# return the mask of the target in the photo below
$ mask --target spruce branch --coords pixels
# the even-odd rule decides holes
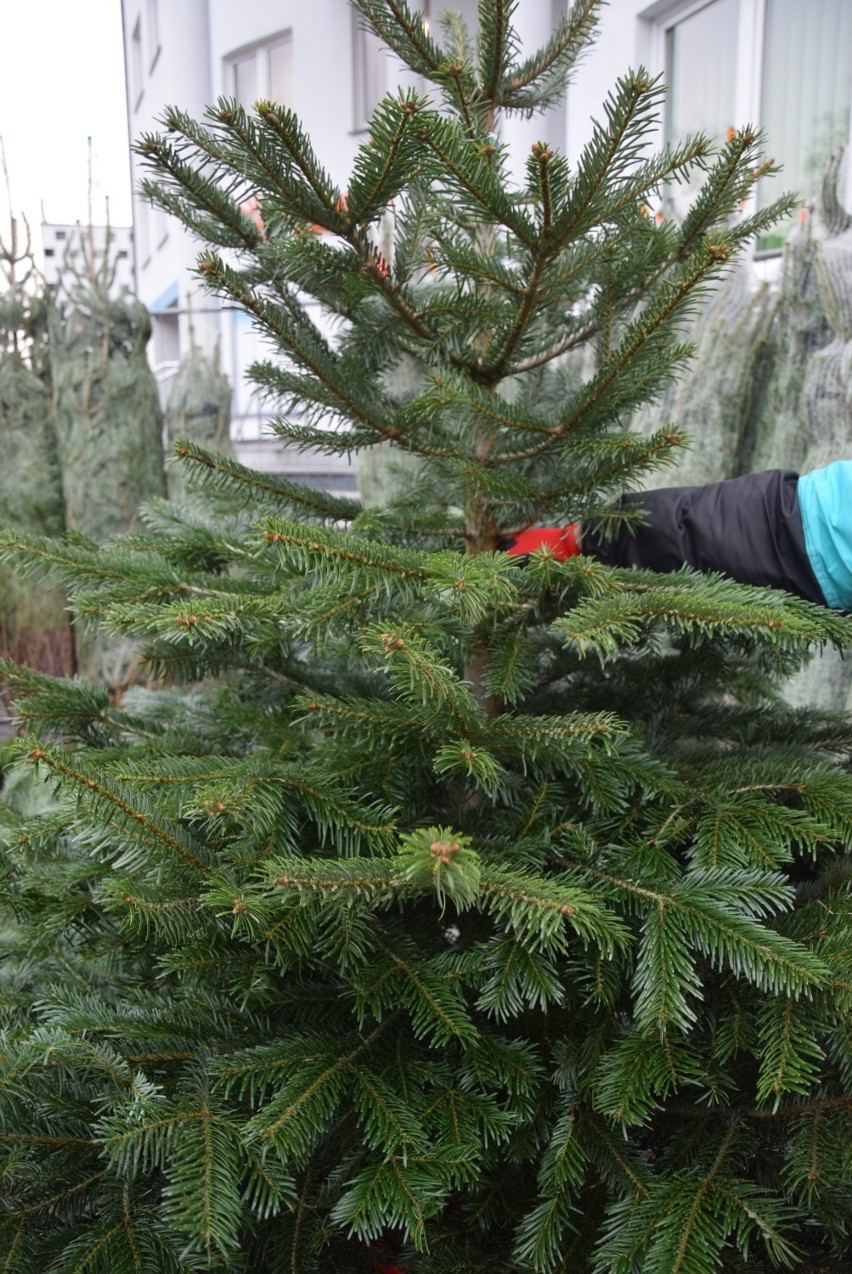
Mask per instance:
[[[759,176],[773,170],[771,160],[768,167],[757,165],[751,170],[745,167],[750,159],[756,159],[762,138],[760,133],[749,126],[734,133],[726,142],[709,172],[693,204],[679,228],[679,253],[683,259],[694,253],[703,236],[709,235],[715,227],[731,216]]]
[[[367,1036],[350,1034],[342,1039],[313,1042],[313,1052],[301,1058],[296,1047],[289,1054],[288,1075],[274,1097],[264,1105],[247,1125],[251,1145],[268,1143],[297,1166],[304,1166],[322,1133],[328,1126],[345,1094],[345,1086],[358,1060],[368,1054],[397,1016],[392,1013]],[[232,1064],[220,1072],[227,1082],[233,1082],[238,1073]],[[310,1119],[303,1118],[303,1111],[309,1112]]]
[[[357,516],[361,509],[360,501],[336,496],[289,480],[279,475],[261,474],[242,465],[232,457],[205,448],[189,439],[179,437],[174,444],[175,454],[192,469],[198,481],[217,491],[234,495],[245,504],[269,497],[275,503],[296,508],[322,518],[337,521],[348,521]]]
[[[601,0],[576,0],[571,9],[560,22],[547,44],[506,75],[495,94],[488,94],[500,107],[528,110],[542,109],[558,101],[564,92],[568,74],[582,52],[592,42],[602,5]]]
[[[773,595],[769,590],[732,583],[718,576],[691,574],[684,570],[663,581],[650,575],[630,581],[638,592],[585,600],[570,616],[557,621],[555,627],[584,653],[593,651],[603,658],[615,652],[621,644],[633,641],[647,622],[658,622],[675,632],[734,631],[745,637],[751,634],[765,642],[769,652],[789,653],[813,641],[831,642],[842,647],[849,639],[849,621],[793,597]]]
[[[818,1080],[825,1055],[818,1039],[819,1029],[811,1014],[804,1012],[792,997],[788,996],[763,1006],[760,1025],[761,1048],[761,1069],[757,1087],[758,1104],[772,1100],[772,1111],[777,1111],[784,1093],[809,1094]]]
[[[632,166],[645,148],[649,121],[658,113],[663,91],[659,82],[651,79],[642,67],[618,81],[614,92],[608,97],[604,107],[606,119],[604,124],[596,123],[592,138],[580,157],[571,197],[563,214],[554,225],[553,238],[564,241],[585,231],[593,221],[597,211],[599,199],[612,189],[619,180],[628,177]]]
[[[521,942],[532,950],[554,955],[564,952],[567,946],[566,925],[574,930],[583,942],[595,942],[608,955],[628,941],[628,932],[618,918],[595,895],[564,880],[549,882],[500,869],[486,868],[479,885],[484,905],[494,916],[508,923]]]
[[[518,0],[496,0],[496,3],[479,4],[479,74],[484,98],[491,103],[499,102],[500,90],[513,54],[516,50],[516,38],[511,22]]]
[[[255,112],[262,132],[271,135],[280,146],[288,161],[283,165],[267,157],[247,127],[248,119],[239,109],[234,110],[225,102],[219,104],[218,115],[224,125],[238,137],[246,151],[255,159],[267,183],[286,200],[293,200],[292,185],[281,181],[282,172],[287,175],[291,165],[299,170],[320,207],[321,223],[337,233],[347,226],[347,219],[342,214],[340,193],[320,166],[309,141],[294,113],[281,105],[267,101],[260,101],[255,104]],[[309,222],[315,207],[313,203],[304,208],[303,219]]]
[[[69,781],[75,790],[101,808],[113,811],[109,821],[129,829],[135,825],[140,833],[178,858],[199,873],[206,874],[210,869],[200,855],[200,850],[186,832],[154,812],[147,803],[133,802],[125,798],[119,785],[106,776],[97,774],[82,766],[79,760],[74,766],[65,763],[56,751],[39,745],[37,740],[31,738],[18,741],[16,750],[29,761],[36,765],[44,765],[52,772]],[[134,854],[129,845],[119,850],[116,866]]]
[[[395,431],[378,403],[356,397],[347,378],[341,374],[340,363],[313,325],[303,316],[298,323],[289,316],[285,317],[279,307],[251,289],[244,278],[215,255],[203,254],[200,260],[199,271],[206,285],[229,296],[252,315],[260,327],[300,364],[316,377],[327,389],[343,415],[360,422],[379,437],[393,437]]]
[[[774,994],[785,991],[794,996],[808,996],[825,984],[829,971],[823,962],[808,948],[757,922],[742,910],[742,894],[728,891],[723,903],[721,896],[723,872],[710,873],[705,880],[699,875],[694,886],[687,878],[678,890],[661,890],[641,886],[598,869],[578,865],[575,869],[579,878],[599,879],[626,897],[650,906],[659,915],[672,908],[691,945],[706,954],[717,966],[726,965],[737,975]],[[645,949],[647,960],[653,960],[657,967],[671,967],[659,944],[666,936],[659,931],[655,941],[650,936]],[[647,964],[637,975],[638,984],[652,994],[656,970]],[[645,1000],[648,1008],[653,1001]]]
[[[398,99],[385,98],[371,119],[369,137],[357,153],[347,195],[349,214],[352,221],[362,224],[372,221],[383,213],[388,203],[400,195],[418,175],[420,164],[419,149],[416,145],[417,116],[426,109],[426,100],[411,93]]]
[[[226,248],[251,250],[260,240],[260,232],[251,220],[240,213],[238,202],[240,189],[231,182],[224,190],[217,183],[215,169],[210,177],[201,175],[191,161],[183,158],[181,151],[159,135],[150,135],[143,138],[138,148],[142,158],[160,173],[161,183],[144,178],[139,189],[149,201],[175,216],[202,239]],[[161,184],[164,177],[168,184]]]
[[[510,231],[527,249],[534,250],[537,242],[536,231],[529,218],[522,214],[507,196],[499,179],[500,174],[489,161],[490,155],[484,153],[481,140],[468,137],[460,125],[433,112],[424,111],[420,117],[418,136],[437,162],[437,172],[466,203],[470,203],[478,215]]]
[[[430,36],[428,27],[421,12],[413,13],[405,0],[352,0],[354,6],[364,19],[366,24],[413,70],[429,79],[437,80],[436,73],[445,61],[444,53]]]

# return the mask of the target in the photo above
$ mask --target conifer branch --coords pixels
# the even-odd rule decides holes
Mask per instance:
[[[367,21],[371,29],[401,58],[403,62],[433,81],[445,61],[442,52],[432,39],[422,21],[413,15],[405,0],[353,0],[354,5]]]
[[[656,105],[662,91],[641,67],[638,71],[618,81],[615,95],[609,99],[606,105],[608,128],[597,125],[594,135],[581,160],[575,185],[575,195],[558,230],[558,237],[564,242],[578,233],[595,200],[607,183],[611,183],[615,174],[614,165],[618,158],[618,168],[623,167],[635,151],[634,135],[638,139],[643,121],[649,109]]]
[[[576,0],[571,12],[564,18],[548,44],[529,58],[500,86],[500,95],[491,94],[492,99],[505,106],[526,105],[517,101],[518,95],[561,63],[575,61],[577,54],[591,41],[603,0]]]
[[[324,173],[320,174],[318,165],[312,151],[293,114],[285,109],[270,102],[258,102],[257,113],[260,120],[283,146],[291,161],[300,171],[316,197],[324,207],[329,229],[338,232],[345,227],[347,220],[339,211],[340,192],[333,186]],[[280,182],[280,172],[254,143],[250,133],[241,126],[241,117],[238,112],[229,119],[222,118],[260,165],[274,188],[292,199],[289,189]],[[314,210],[305,210],[310,214]]]
[[[241,306],[254,316],[260,325],[289,353],[331,391],[344,414],[367,425],[369,429],[383,438],[394,438],[397,432],[389,421],[366,404],[357,400],[345,383],[334,374],[336,360],[329,350],[310,349],[305,340],[301,339],[292,326],[284,323],[278,310],[248,287],[242,277],[228,267],[217,257],[208,255],[202,258],[199,271],[209,284],[227,293]]]
[[[222,489],[228,491],[244,489],[244,497],[247,502],[257,493],[262,497],[268,495],[278,501],[298,507],[320,516],[338,520],[352,520],[361,510],[360,501],[334,496],[305,485],[290,481],[279,475],[260,473],[242,465],[232,457],[206,449],[186,438],[180,438],[175,441],[175,454],[199,470],[202,475],[210,475],[212,480],[222,480]]]
[[[584,326],[574,331],[570,337],[560,340],[539,353],[530,356],[513,365],[509,370],[512,375],[521,374],[536,370],[558,359],[564,355],[582,346],[595,335],[597,328],[596,318]]]
[[[487,101],[495,103],[498,99],[500,86],[509,57],[511,28],[509,21],[513,7],[512,0],[497,0],[487,13],[487,23],[481,21],[482,25],[481,44],[481,71],[487,71],[483,76],[482,92]]]
[[[138,824],[142,830],[197,871],[206,874],[211,870],[194,852],[188,841],[171,833],[162,821],[135,807],[121,797],[106,777],[98,779],[61,761],[56,755],[39,745],[27,753],[27,760],[35,764],[44,763],[51,771],[68,779],[76,786],[89,792],[95,797],[104,801],[128,819]]]
[[[347,196],[349,225],[375,219],[384,211],[385,207],[414,181],[419,173],[420,159],[413,134],[416,127],[415,118],[425,107],[425,100],[410,93],[396,99],[385,98],[375,112],[370,124],[370,138],[357,154]]]
[[[722,240],[719,244],[708,244],[691,264],[691,269],[650,304],[637,322],[629,328],[625,339],[596,375],[590,388],[577,405],[571,405],[569,414],[555,427],[554,432],[562,435],[575,431],[584,418],[605,395],[619,376],[623,375],[646,344],[684,305],[702,281],[717,270],[730,254],[729,245]],[[684,347],[676,356],[679,362],[687,351]]]
[[[334,1081],[338,1081],[343,1074],[352,1070],[356,1062],[369,1051],[398,1015],[396,1013],[383,1020],[366,1038],[362,1037],[354,1047],[339,1055],[335,1061],[322,1070],[302,1092],[295,1095],[283,1109],[270,1120],[260,1119],[255,1121],[257,1132],[267,1141],[274,1142],[281,1134],[282,1130],[296,1119],[302,1107],[310,1103],[320,1091]]]
[[[425,112],[418,135],[438,161],[442,171],[450,175],[459,189],[472,199],[499,224],[504,226],[529,250],[534,251],[537,244],[537,236],[531,224],[516,211],[497,186],[491,170],[481,162],[481,157],[476,154],[474,142],[466,138],[437,116]],[[467,166],[475,159],[480,160],[473,176]]]
[[[698,1185],[692,1204],[684,1222],[672,1269],[672,1274],[678,1274],[684,1268],[689,1246],[703,1201],[714,1182],[730,1150],[737,1128],[737,1122],[733,1119],[707,1172]]]
[[[73,1184],[49,1197],[42,1199],[37,1203],[26,1208],[11,1209],[10,1213],[13,1217],[24,1218],[50,1211],[56,1204],[63,1203],[84,1191],[107,1176],[107,1170],[105,1169],[79,1182]]]
[[[523,292],[521,305],[514,323],[494,361],[489,363],[484,371],[484,375],[489,383],[495,383],[503,377],[510,359],[522,338],[533,315],[539,296],[539,290],[544,270],[546,259],[544,252],[540,248],[534,255],[532,271]]]

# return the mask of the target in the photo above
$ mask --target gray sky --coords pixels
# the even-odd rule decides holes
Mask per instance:
[[[120,0],[0,0],[0,135],[3,139],[11,186],[13,211],[27,214],[39,249],[42,208],[47,222],[68,223],[87,219],[88,137],[92,138],[93,221],[104,221],[107,196],[113,225],[130,225],[130,190]],[[5,238],[10,220],[5,184],[0,182],[0,236]]]

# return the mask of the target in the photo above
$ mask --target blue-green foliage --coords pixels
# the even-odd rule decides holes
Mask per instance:
[[[362,17],[438,94],[390,94],[378,108],[346,192],[332,183],[291,111],[221,101],[201,124],[170,110],[164,132],[140,143],[154,173],[149,193],[207,241],[198,271],[212,291],[247,309],[276,353],[253,373],[281,410],[276,428],[289,439],[342,452],[389,442],[418,458],[407,487],[382,511],[256,473],[187,441],[178,448],[198,495],[189,508],[153,503],[138,534],[102,546],[4,534],[7,555],[70,588],[78,615],[144,642],[152,681],[115,702],[99,688],[5,666],[22,733],[6,750],[1,823],[0,1096],[0,1267],[12,1272],[367,1271],[397,1266],[409,1274],[663,1274],[849,1268],[852,1216],[852,923],[847,846],[852,828],[849,721],[785,708],[774,686],[818,644],[849,642],[850,621],[787,596],[685,571],[664,577],[536,553],[525,566],[497,551],[500,531],[537,522],[619,524],[618,493],[642,481],[684,441],[674,425],[642,439],[624,432],[628,413],[657,396],[689,355],[680,322],[739,247],[775,215],[731,219],[761,170],[758,138],[744,128],[715,155],[702,137],[654,157],[645,144],[662,92],[641,70],[620,79],[584,153],[572,167],[544,141],[529,155],[526,191],[511,191],[493,113],[551,103],[593,28],[598,0],[578,0],[547,46],[519,61],[510,0],[481,0],[477,50],[452,20],[444,44],[402,0],[357,0]],[[681,227],[644,215],[661,184],[700,171],[706,183]]]

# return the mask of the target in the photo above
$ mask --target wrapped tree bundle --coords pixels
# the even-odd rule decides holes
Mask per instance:
[[[0,354],[0,444],[4,460],[0,470],[0,522],[35,535],[58,535],[65,528],[61,480],[51,419],[50,389],[16,350],[7,349]],[[71,633],[64,595],[13,573],[4,565],[0,565],[0,651],[5,655],[53,673],[68,673],[72,667]]]
[[[113,300],[99,288],[77,290],[60,321],[57,314],[50,329],[56,429],[67,526],[100,543],[113,534],[131,529],[142,501],[165,492],[161,418],[156,385],[144,352],[151,333],[150,319],[142,304],[129,299]]]
[[[7,233],[0,240],[0,273],[4,282],[0,296],[0,442],[4,462],[0,468],[0,524],[38,535],[56,535],[64,529],[64,511],[55,437],[52,426],[47,317],[52,298],[39,286],[27,221],[11,216]],[[15,575],[4,565],[0,565],[0,653],[45,671],[60,673],[72,672],[73,656],[70,624],[63,595]]]
[[[162,422],[156,384],[144,352],[152,330],[146,309],[133,299],[111,299],[106,288],[94,285],[77,289],[62,312],[56,311],[50,328],[54,415],[67,529],[98,543],[134,528],[140,504],[165,492]],[[127,639],[104,638],[78,625],[76,633],[79,672],[86,676],[104,682],[117,692],[138,677],[137,645]]]
[[[166,405],[166,431],[170,452],[177,438],[188,438],[209,449],[231,455],[230,431],[232,388],[220,367],[218,353],[211,359],[194,343],[180,363]],[[168,470],[167,483],[170,498],[178,498],[185,493],[187,483],[185,469],[180,463],[172,463]]]
[[[672,417],[689,437],[691,444],[678,469],[677,482],[694,483],[717,481],[744,471],[760,386],[760,366],[775,314],[777,299],[765,284],[757,282],[749,264],[734,271],[700,315],[695,337],[698,348],[696,359],[674,393]]]
[[[764,385],[748,467],[756,470],[773,467],[804,468],[809,447],[803,398],[809,363],[815,353],[831,339],[831,330],[818,280],[817,268],[824,246],[817,234],[813,216],[804,208],[799,224],[789,237],[785,246],[767,360],[769,372]]]

